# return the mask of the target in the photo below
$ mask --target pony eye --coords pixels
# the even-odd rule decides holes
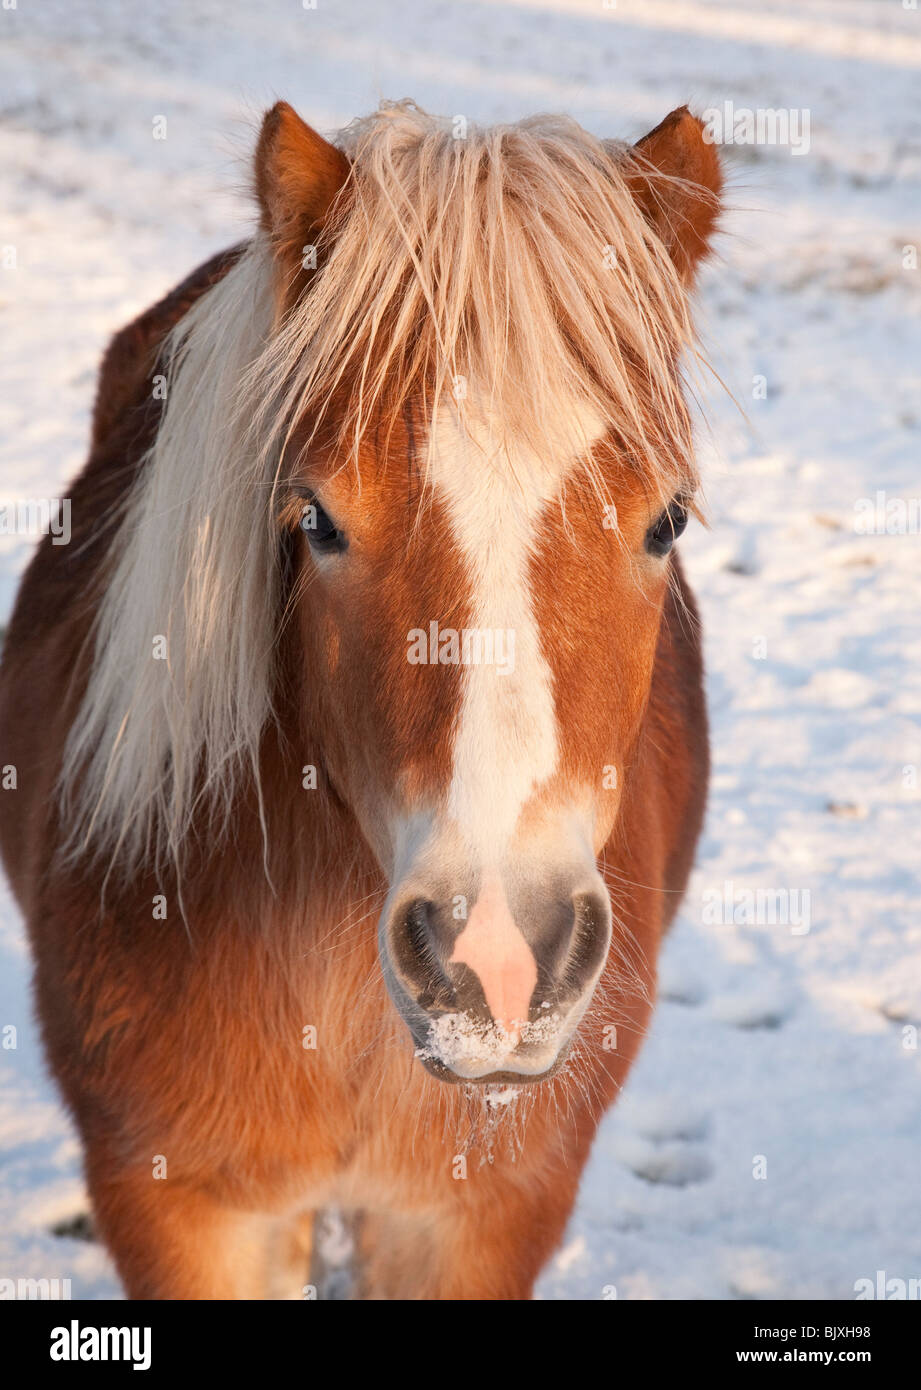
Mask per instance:
[[[674,500],[645,534],[645,549],[652,555],[661,557],[668,554],[674,542],[686,528],[689,513],[682,502]]]
[[[335,525],[329,516],[316,499],[312,499],[304,505],[299,524],[312,547],[319,552],[326,553],[345,550],[347,543],[345,536]]]

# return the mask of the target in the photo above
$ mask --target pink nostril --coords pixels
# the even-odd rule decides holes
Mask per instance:
[[[533,951],[511,915],[499,877],[495,874],[484,877],[480,893],[465,927],[455,941],[451,964],[464,964],[478,976],[487,1005],[494,1020],[518,1041],[521,1027],[528,1019],[531,999],[537,984],[537,964]]]

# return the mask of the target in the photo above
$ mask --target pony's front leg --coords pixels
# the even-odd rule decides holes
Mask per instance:
[[[89,1179],[98,1231],[114,1259],[128,1299],[196,1300],[261,1299],[267,1297],[275,1223],[262,1214],[233,1210],[221,1204],[204,1189],[132,1173]]]
[[[426,1298],[442,1300],[530,1301],[535,1283],[543,1267],[561,1241],[575,1195],[575,1184],[563,1183],[564,1190],[548,1195],[544,1190],[531,1194],[511,1191],[457,1213],[438,1242],[437,1256],[431,1267]]]
[[[487,1191],[460,1194],[449,1208],[429,1217],[395,1215],[364,1218],[359,1297],[371,1299],[457,1301],[522,1301],[531,1299],[536,1279],[561,1240],[575,1196],[579,1173],[562,1175],[552,1191],[538,1180],[531,1192],[518,1181],[503,1181],[490,1171]]]

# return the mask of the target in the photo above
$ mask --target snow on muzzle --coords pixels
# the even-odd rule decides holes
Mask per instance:
[[[389,990],[414,1039],[417,1055],[431,1073],[451,1082],[460,1079],[488,1082],[543,1079],[560,1063],[601,973],[611,937],[611,908],[604,882],[594,866],[558,872],[539,881],[489,869],[478,876],[472,894],[413,881],[392,891],[380,923],[379,944]]]

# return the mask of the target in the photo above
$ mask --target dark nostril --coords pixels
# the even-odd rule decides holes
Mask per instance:
[[[594,893],[584,893],[573,896],[573,925],[569,947],[561,977],[561,985],[581,989],[599,968],[608,949],[610,913],[609,904]]]
[[[413,988],[420,1006],[428,1010],[450,1010],[456,1007],[457,1002],[455,990],[445,971],[435,943],[435,906],[429,900],[417,899],[409,904],[397,918],[391,935],[394,963],[403,977]]]
[[[428,929],[430,903],[424,900],[417,900],[411,904],[405,915],[404,919],[407,943],[411,952],[418,956],[422,956],[431,949]]]

